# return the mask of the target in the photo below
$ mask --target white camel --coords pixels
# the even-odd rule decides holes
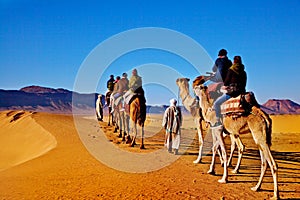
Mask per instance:
[[[261,186],[263,178],[267,168],[267,164],[269,164],[273,178],[274,186],[274,194],[272,199],[277,199],[279,196],[277,180],[277,165],[272,155],[270,150],[271,140],[271,120],[268,115],[258,108],[253,106],[250,113],[246,115],[242,115],[238,117],[233,117],[229,115],[225,115],[223,119],[223,125],[226,130],[230,135],[234,135],[234,137],[239,139],[239,135],[246,132],[251,133],[255,143],[257,144],[260,153],[261,161],[261,172],[259,180],[256,186],[251,188],[254,191],[258,191]],[[201,76],[197,78],[200,79],[199,85],[193,85],[194,93],[199,97],[200,101],[199,103],[201,108],[204,119],[208,122],[212,124],[216,123],[215,111],[211,110],[212,104],[209,98],[207,91],[207,87],[203,85],[205,77]],[[216,146],[221,146],[222,152],[225,147],[222,136],[222,127],[220,127],[213,129],[213,133],[218,139],[218,141],[215,145],[214,143],[212,164],[209,170],[214,171],[214,162],[216,151]],[[222,179],[218,181],[222,183],[227,183],[227,165],[224,165],[224,171]],[[226,160],[226,155],[223,159]]]
[[[112,106],[113,106],[113,114],[116,125],[115,133],[118,128],[119,130],[119,135],[118,137],[122,138],[122,141],[126,141],[127,143],[130,142],[129,127],[129,118],[130,120],[129,114],[125,109],[123,105],[123,98],[122,96],[112,102],[114,102]],[[126,137],[127,138],[127,142],[126,139]],[[127,137],[126,136],[127,134]]]
[[[201,109],[197,100],[190,95],[189,90],[189,85],[188,83],[189,79],[185,78],[178,78],[176,82],[179,88],[179,93],[181,100],[182,98],[182,103],[186,109],[190,112],[193,118],[196,125],[198,135],[199,143],[199,150],[198,154],[197,159],[192,162],[194,163],[200,163],[202,159],[202,155],[204,139],[203,140],[204,126],[204,118],[202,115]],[[221,164],[223,164],[223,157],[220,151],[220,149],[218,149],[218,154],[219,152]],[[213,144],[216,139],[212,134]]]

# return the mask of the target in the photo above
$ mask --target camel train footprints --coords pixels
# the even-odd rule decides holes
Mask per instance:
[[[247,114],[236,116],[224,115],[223,120],[223,126],[218,126],[211,129],[213,139],[212,156],[212,161],[208,173],[214,174],[215,157],[218,149],[221,149],[220,157],[223,157],[224,163],[228,164],[223,165],[224,169],[222,178],[218,181],[221,183],[226,183],[228,175],[227,167],[230,163],[235,146],[238,146],[238,159],[236,167],[233,172],[237,173],[241,162],[244,146],[241,141],[239,135],[245,133],[251,133],[254,141],[257,145],[260,153],[261,163],[261,172],[257,185],[251,188],[254,192],[259,190],[268,165],[269,165],[272,174],[274,187],[273,192],[274,193],[272,199],[278,199],[279,197],[277,178],[277,165],[270,151],[272,126],[272,122],[268,115],[256,106],[252,106],[250,112]],[[209,96],[206,86],[203,85],[206,80],[206,77],[200,76],[193,82],[193,89],[195,93],[199,98],[200,113],[196,120],[200,122],[203,120],[212,124],[216,123],[215,111],[211,109],[213,101]],[[185,107],[193,114],[191,107],[196,108],[194,99],[189,94],[189,79],[185,78],[179,78],[176,82],[180,91],[180,96]],[[227,159],[223,135],[223,128],[230,134],[231,142],[231,150],[230,159]],[[202,135],[203,131],[202,123],[198,123],[197,125],[199,140],[199,155],[196,161],[201,161],[201,156],[203,141]]]

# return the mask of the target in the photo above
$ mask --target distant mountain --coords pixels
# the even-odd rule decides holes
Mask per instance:
[[[66,94],[71,92],[65,89],[60,88],[56,89],[44,87],[38,86],[28,86],[23,88],[22,88],[19,90],[24,92],[31,93],[53,93],[51,94],[58,93],[62,93]]]
[[[282,100],[276,99],[271,99],[266,102],[266,103],[262,105],[262,109],[266,111],[269,114],[300,114],[300,105],[290,100],[286,99]]]
[[[97,93],[86,94],[82,94],[74,92],[64,89],[60,88],[56,89],[38,86],[30,86],[19,89],[21,90],[0,90],[0,110],[23,110],[44,112],[63,113],[95,113],[95,104],[97,97]],[[271,99],[261,106],[263,110],[270,114],[300,114],[300,105],[290,100]],[[147,113],[163,114],[168,106],[166,105],[147,105]],[[184,114],[189,112],[182,106],[180,106]]]
[[[90,110],[94,110],[95,106],[95,102],[98,94],[81,94],[63,89],[55,89],[37,86],[29,86],[23,88],[19,90],[0,90],[0,110],[20,110],[39,111],[43,112],[66,113],[70,113],[73,111],[80,113]],[[76,101],[71,102],[74,95]]]

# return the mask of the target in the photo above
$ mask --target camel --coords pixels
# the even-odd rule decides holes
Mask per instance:
[[[113,110],[113,114],[115,122],[115,125],[116,127],[114,132],[118,132],[116,131],[119,130],[119,138],[122,138],[122,141],[126,141],[126,143],[130,143],[129,126],[129,113],[127,112],[126,111],[123,105],[123,97],[118,97],[122,99],[117,99],[116,98],[115,103],[117,102],[117,105],[112,105],[114,109]],[[127,139],[126,137],[127,134]]]
[[[267,163],[270,167],[273,178],[274,188],[274,193],[272,199],[278,199],[279,196],[277,180],[277,165],[272,155],[270,150],[271,140],[271,120],[268,115],[261,110],[257,107],[253,106],[249,114],[236,117],[237,116],[233,117],[229,115],[225,115],[223,119],[223,125],[213,129],[214,134],[218,137],[218,142],[214,145],[213,152],[213,156],[212,163],[210,169],[213,173],[214,165],[213,167],[216,151],[216,147],[221,145],[221,149],[226,149],[223,141],[222,134],[223,127],[230,135],[234,135],[234,137],[239,139],[239,134],[247,132],[251,133],[255,143],[257,144],[260,153],[261,161],[261,173],[257,185],[251,188],[254,191],[258,191],[261,186],[263,178],[267,168]],[[197,78],[201,80],[198,85],[193,85],[193,90],[200,100],[199,104],[201,108],[204,120],[212,124],[216,123],[215,111],[211,110],[212,105],[207,92],[207,87],[203,85],[206,79],[203,75]],[[227,165],[224,165],[224,171],[222,179],[218,181],[222,183],[227,183]],[[238,163],[240,163],[240,159],[241,155],[239,155],[239,159]],[[224,159],[226,160],[226,155]]]
[[[134,147],[136,143],[135,142],[137,134],[137,124],[140,126],[141,130],[141,142],[140,149],[145,149],[144,142],[144,123],[146,119],[146,103],[144,97],[141,95],[137,95],[131,100],[130,107],[130,126],[133,133],[133,137],[130,147]]]
[[[198,101],[189,94],[189,85],[188,83],[190,79],[186,78],[179,78],[176,82],[179,87],[180,93],[180,97],[184,106],[191,114],[194,119],[195,124],[196,124],[199,141],[199,151],[197,159],[192,162],[196,164],[201,162],[202,156],[203,142],[203,134],[204,130],[203,123],[205,121],[202,115],[201,109],[199,106]],[[235,148],[238,147],[239,158],[235,169],[231,172],[236,174],[239,173],[239,169],[241,161],[243,150],[244,152],[244,146],[240,138],[235,138],[235,136],[234,135],[230,135],[231,143],[231,152],[229,158],[227,162],[227,167],[230,166]],[[224,162],[220,147],[219,149],[218,147],[218,153],[220,158],[221,164],[222,166]],[[212,134],[214,144],[217,139],[214,134]],[[207,172],[211,174],[213,173],[211,170]],[[226,136],[228,134],[223,134],[223,136],[225,135]]]
[[[178,85],[180,93],[179,94],[180,98],[182,99],[182,103],[186,109],[190,112],[193,118],[196,125],[199,142],[199,150],[198,154],[197,159],[192,162],[196,164],[201,162],[202,158],[203,145],[204,141],[203,137],[204,129],[203,122],[204,124],[204,119],[202,115],[201,108],[200,108],[197,100],[190,95],[189,90],[189,85],[188,83],[189,79],[185,78],[179,78],[176,80],[176,84]],[[218,150],[218,154],[219,152],[221,164],[223,164],[223,158],[219,148]],[[213,134],[213,141],[217,140],[216,139]]]

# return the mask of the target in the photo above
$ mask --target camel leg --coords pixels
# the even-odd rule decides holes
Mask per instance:
[[[216,135],[219,129],[214,129],[216,128],[212,129],[211,128],[212,140],[213,138],[212,154],[212,159],[209,171],[206,173],[214,175],[215,173],[215,158],[217,150],[218,149],[220,144],[219,143],[216,138]]]
[[[265,171],[266,173],[267,165],[266,160],[264,154],[262,150],[259,150],[261,158],[261,172],[259,180],[256,186],[251,188],[251,190],[256,191],[258,191],[260,188],[264,177]]]
[[[224,159],[222,155],[222,150],[220,145],[217,150],[217,154],[218,153],[221,165],[222,167],[224,163]]]
[[[231,151],[229,159],[227,165],[228,167],[231,163],[231,162],[234,150],[235,150],[235,146],[237,146],[238,150],[238,158],[237,163],[234,169],[234,170],[231,171],[232,173],[237,174],[239,173],[240,166],[242,161],[243,151],[244,153],[244,148],[245,148],[239,136],[236,136],[232,134],[230,134],[231,142]]]
[[[201,121],[197,120],[197,130],[199,142],[199,151],[197,159],[192,162],[196,164],[201,162],[202,157],[203,141],[203,137],[202,132],[203,134],[203,129]]]
[[[224,140],[222,136],[222,132],[218,135],[217,135],[219,143],[220,148],[222,153],[222,157],[224,162],[224,166],[223,164],[224,169],[222,179],[218,180],[219,183],[226,183],[227,181],[228,174],[227,167],[226,162],[227,164],[227,154],[226,152]]]
[[[141,142],[140,149],[145,149],[144,142],[144,126],[142,126],[141,129],[141,136],[142,134]]]
[[[126,113],[125,116],[125,123],[127,136],[126,139],[126,144],[130,144],[131,142],[131,138],[129,132],[130,132],[129,121],[129,117]]]
[[[110,126],[111,115],[110,111],[111,113],[111,108],[109,106],[108,111],[109,109],[108,120],[108,126]]]
[[[231,144],[231,149],[230,156],[229,156],[227,165],[228,167],[232,165],[231,162],[233,157],[234,151],[236,147],[236,139],[233,134],[230,134]]]
[[[279,198],[278,183],[277,179],[278,177],[277,173],[278,171],[277,165],[271,153],[269,146],[267,144],[261,148],[264,154],[266,160],[270,167],[273,178],[274,190],[274,194],[272,198],[270,199],[277,199]]]
[[[206,173],[213,175],[215,175],[215,167],[214,169],[215,163],[215,157],[217,149],[217,148],[219,144],[215,144],[217,143],[213,144],[212,151],[212,159],[209,171]]]
[[[122,138],[122,133],[123,125],[121,113],[118,113],[118,117],[119,129],[119,133],[118,137],[121,138]]]
[[[238,160],[236,166],[234,170],[232,170],[232,173],[236,174],[239,173],[239,170],[241,162],[244,149],[244,146],[240,138],[241,137],[236,137],[238,138],[234,138],[236,139],[235,142],[238,148]]]
[[[132,130],[134,137],[133,135],[132,143],[131,141],[130,147],[134,147],[135,143],[136,145],[135,141],[137,134],[137,127],[136,123],[132,121],[131,125],[132,123]]]

